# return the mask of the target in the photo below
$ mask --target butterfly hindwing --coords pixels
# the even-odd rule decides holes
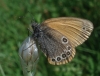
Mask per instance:
[[[50,64],[57,65],[68,63],[70,61],[71,61],[75,54],[75,50],[72,46],[68,38],[59,32],[55,30],[48,27],[45,27],[43,24],[41,27],[43,34],[41,37],[38,37],[38,42],[40,45],[43,52],[47,57]]]
[[[48,26],[50,28],[55,30],[59,32],[65,36],[69,39],[73,47],[75,47],[81,44],[86,40],[87,40],[87,39],[90,35],[93,29],[93,24],[89,21],[84,19],[69,17],[63,17],[61,18],[55,18],[49,19],[43,22],[42,25]]]

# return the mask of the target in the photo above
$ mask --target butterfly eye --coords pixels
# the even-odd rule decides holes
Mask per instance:
[[[65,58],[66,56],[66,54],[62,54],[62,58]]]
[[[64,37],[63,36],[61,40],[63,44],[67,44],[68,43],[68,39]]]

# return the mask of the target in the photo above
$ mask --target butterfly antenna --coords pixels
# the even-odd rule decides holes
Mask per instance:
[[[32,18],[31,23],[31,27],[34,28],[34,24],[35,22],[34,18]]]

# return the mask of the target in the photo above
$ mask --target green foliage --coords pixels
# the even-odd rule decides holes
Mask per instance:
[[[63,17],[70,16],[84,18],[89,20],[93,22],[94,26],[94,30],[92,34],[88,40],[83,44],[76,48],[77,52],[74,59],[69,63],[65,65],[57,66],[50,65],[47,61],[46,57],[40,52],[40,58],[39,63],[37,69],[36,76],[99,76],[100,74],[100,52],[99,54],[100,48],[100,38],[99,40],[100,34],[100,24],[99,26],[100,18],[100,4],[99,0],[0,0],[0,66],[1,64],[0,71],[0,76],[4,76],[3,73],[4,71],[5,76],[22,76],[22,71],[19,60],[18,51],[20,45],[24,39],[28,36],[28,32],[27,29],[33,20],[33,18],[39,23],[40,23],[46,19],[54,17]]]

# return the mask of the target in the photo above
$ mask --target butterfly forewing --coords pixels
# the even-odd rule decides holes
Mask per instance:
[[[55,30],[59,32],[63,35],[67,37],[70,41],[73,47],[75,47],[81,44],[86,40],[87,40],[87,39],[90,35],[93,29],[93,25],[90,21],[82,19],[69,17],[64,17],[60,18],[55,18],[49,19],[43,22],[42,25],[48,26],[50,28]]]
[[[43,52],[48,58],[49,63],[54,65],[58,65],[68,63],[70,61],[71,61],[75,54],[75,50],[72,46],[68,38],[60,33],[60,32],[57,31],[48,27],[47,25],[45,28],[45,25],[41,25],[41,28],[43,32],[43,36],[38,38],[39,43]]]

